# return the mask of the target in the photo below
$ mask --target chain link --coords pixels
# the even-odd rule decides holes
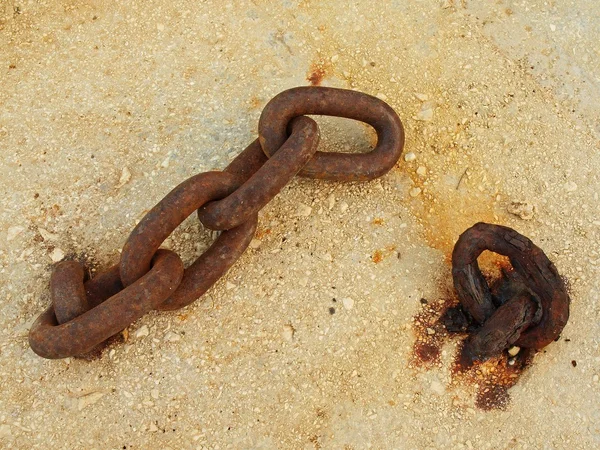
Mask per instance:
[[[570,300],[565,284],[553,264],[539,247],[526,237],[508,227],[483,223],[478,223],[464,232],[457,241],[452,256],[452,270],[454,285],[461,305],[481,327],[466,340],[462,350],[461,363],[468,365],[477,360],[483,360],[513,345],[528,348],[541,349],[556,339],[568,321]],[[491,290],[478,265],[477,259],[485,249],[508,257],[514,271],[505,273],[504,278],[495,291]]]

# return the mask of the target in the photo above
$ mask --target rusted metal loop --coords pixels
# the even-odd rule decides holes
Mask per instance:
[[[500,306],[482,326],[464,342],[460,357],[460,362],[463,367],[468,367],[476,360],[483,360],[489,357],[500,354],[503,350],[508,348],[518,341],[524,331],[539,320],[541,313],[538,302],[528,291],[522,291],[509,301]]]
[[[83,281],[84,277],[84,271],[82,265],[75,261],[64,261],[55,265],[51,276],[50,287],[52,304],[58,324],[63,324],[81,315],[90,309],[86,296],[86,292]]]
[[[176,253],[162,249],[157,251],[152,263],[152,268],[136,282],[80,315],[64,323],[59,324],[52,304],[31,327],[29,335],[29,343],[34,352],[40,356],[51,359],[62,358],[84,354],[90,351],[97,345],[124,329],[149,311],[155,308],[171,295],[180,283],[183,275],[183,264]],[[80,278],[70,281],[70,285],[79,284],[78,293],[83,290],[83,275],[68,267],[65,271]],[[53,291],[52,296],[56,302],[61,293]],[[56,289],[56,283],[51,283],[52,288]],[[61,302],[65,305],[69,301],[65,299]],[[117,272],[109,270],[110,275]]]
[[[279,150],[288,137],[287,128],[292,118],[304,115],[325,115],[343,117],[362,121],[372,126],[377,133],[378,139],[377,145],[371,152],[355,154],[318,152],[299,173],[300,176],[336,181],[365,181],[374,179],[387,173],[396,163],[401,155],[404,144],[404,132],[402,124],[394,110],[384,102],[375,97],[355,91],[325,87],[299,87],[284,91],[276,96],[265,106],[259,121],[259,139],[264,152],[271,157]]]
[[[258,222],[258,216],[254,215],[245,222],[231,230],[223,231],[211,246],[200,255],[193,264],[186,268],[182,281],[175,293],[157,307],[158,310],[175,310],[183,307],[193,302],[199,298],[217,281],[226,273],[245,251],[255,234]]]
[[[206,202],[225,197],[238,188],[239,182],[234,175],[223,172],[206,172],[192,177],[180,184],[148,212],[132,232],[124,246],[120,263],[120,275],[124,286],[130,285],[147,272],[152,255],[179,224]],[[186,269],[180,286],[166,302],[156,309],[176,309],[191,303],[199,297],[217,280],[224,274],[246,249],[253,237],[257,226],[257,215],[249,217],[247,222],[234,229],[222,233],[206,253],[213,258],[202,257]]]
[[[291,122],[291,135],[273,157],[269,159],[243,184],[227,197],[223,199],[207,203],[198,210],[199,219],[205,227],[215,230],[227,230],[237,226],[247,221],[249,217],[254,215],[276,196],[280,191],[298,172],[310,159],[315,154],[319,140],[319,128],[315,121],[302,115]]]
[[[477,258],[485,249],[508,257],[515,271],[519,275],[527,289],[533,294],[532,298],[539,302],[542,308],[541,317],[536,325],[525,329],[514,343],[522,347],[540,349],[549,344],[558,337],[568,320],[570,300],[564,283],[555,267],[540,248],[529,239],[508,227],[483,223],[478,223],[464,232],[457,241],[452,257],[452,269],[454,285],[461,303],[479,323],[483,323],[495,313],[496,309],[492,301],[490,292],[477,263]]]

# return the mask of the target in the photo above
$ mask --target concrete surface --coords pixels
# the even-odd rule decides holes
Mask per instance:
[[[88,2],[5,0],[0,4],[0,183],[4,198],[0,216],[0,380],[0,446],[7,448],[277,448],[281,449],[448,448],[588,449],[600,447],[599,171],[600,9],[595,1],[354,1],[165,1]],[[202,300],[176,313],[151,313],[132,326],[99,360],[42,361],[26,345],[30,323],[48,305],[48,283],[52,261],[75,254],[100,270],[117,261],[120,248],[136,221],[175,185],[197,172],[223,167],[254,138],[261,108],[276,92],[323,77],[323,85],[351,88],[382,97],[394,107],[406,125],[409,158],[380,180],[360,185],[295,180],[261,213],[259,233],[250,250]],[[480,219],[513,226],[543,248],[570,283],[573,315],[561,338],[539,355],[511,391],[506,408],[483,411],[475,405],[476,385],[454,381],[450,367],[458,341],[446,342],[440,362],[426,367],[414,363],[415,321],[423,297],[433,304],[452,295],[448,255],[459,233]],[[321,119],[324,150],[366,151],[373,137],[369,129],[349,121]],[[189,262],[213,239],[192,217],[166,242]],[[514,210],[513,202],[527,203],[524,210]]]

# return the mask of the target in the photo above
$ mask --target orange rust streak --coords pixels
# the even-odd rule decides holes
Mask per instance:
[[[374,252],[371,258],[374,263],[379,263],[394,253],[396,249],[396,246],[392,245],[388,245],[390,246],[386,246],[383,250],[378,249]]]
[[[319,86],[325,77],[326,73],[325,69],[321,66],[313,63],[308,74],[306,79],[311,85],[315,86]]]
[[[259,240],[263,238],[263,237],[272,233],[271,229],[267,229],[258,229],[255,234],[255,238]]]
[[[377,264],[383,260],[383,258],[382,254],[380,250],[376,250],[373,254],[372,257],[372,261]]]

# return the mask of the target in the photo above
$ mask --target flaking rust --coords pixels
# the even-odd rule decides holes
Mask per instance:
[[[481,410],[505,409],[509,403],[509,389],[516,384],[522,374],[531,364],[536,352],[558,338],[568,319],[570,300],[563,280],[545,254],[527,238],[507,227],[482,223],[478,223],[463,233],[455,246],[452,262],[454,293],[448,293],[446,299],[431,303],[422,299],[423,309],[414,319],[416,338],[413,351],[415,366],[428,367],[440,364],[440,355],[443,345],[454,336],[462,337],[452,370],[452,384],[469,384],[477,387],[475,403]],[[502,262],[499,276],[494,279],[484,276],[478,266],[477,259],[485,249],[507,257],[510,264]]]

